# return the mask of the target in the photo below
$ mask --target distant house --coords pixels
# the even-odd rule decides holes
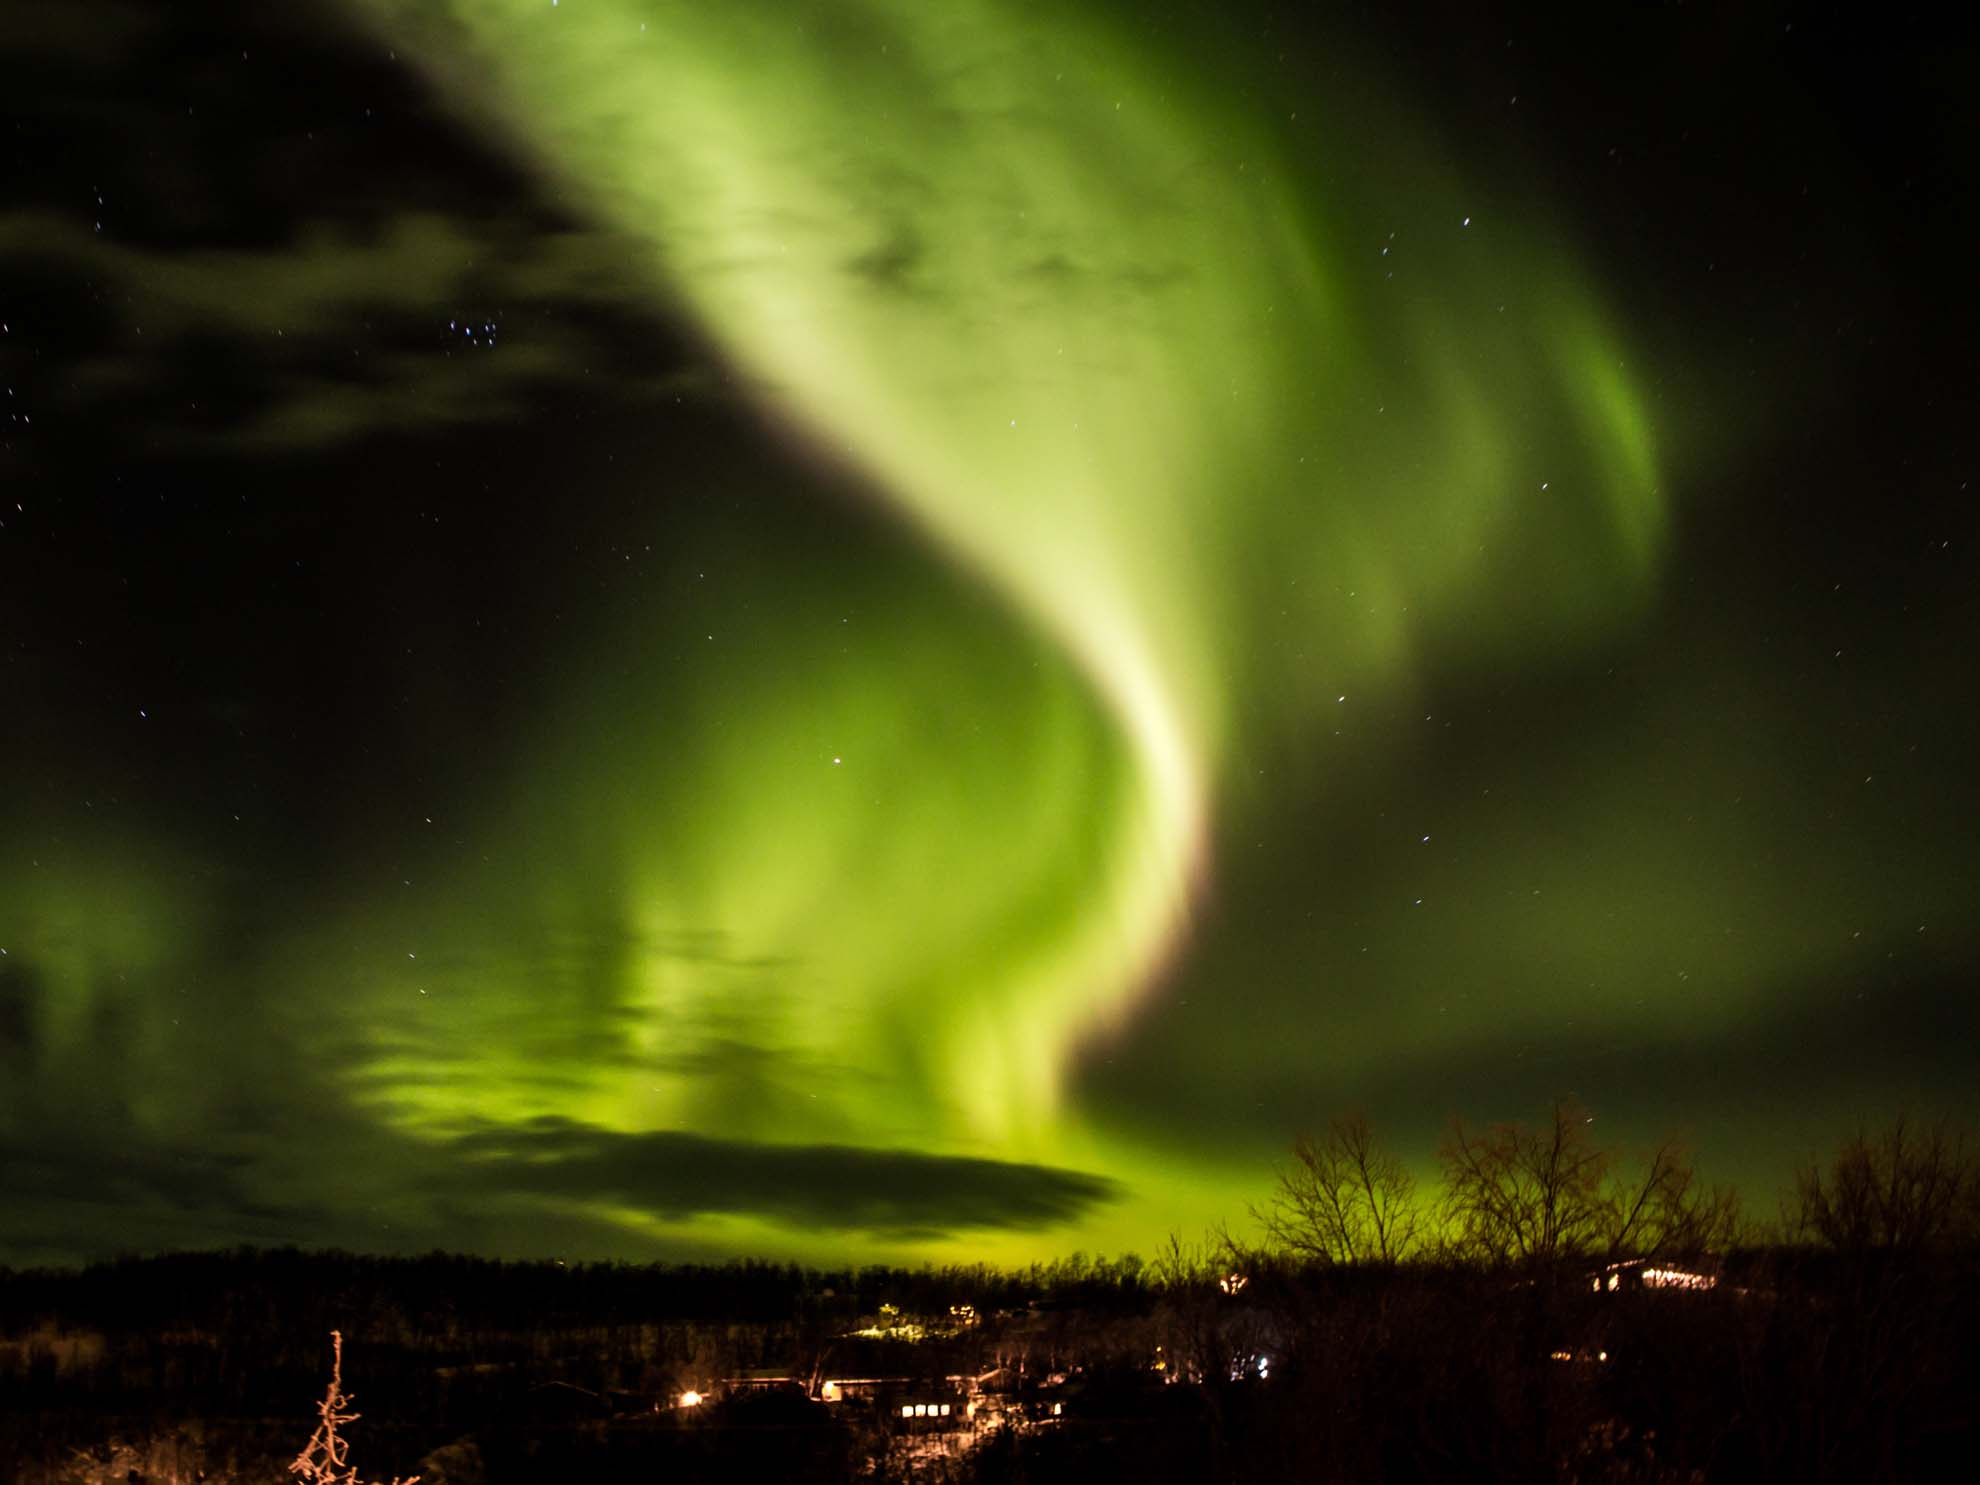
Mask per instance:
[[[1001,1385],[1011,1380],[1002,1367],[977,1375],[918,1376],[892,1375],[830,1377],[820,1383],[818,1397],[825,1404],[870,1411],[904,1433],[937,1432],[969,1426],[980,1417],[1002,1412],[1015,1402]]]
[[[603,1394],[560,1380],[551,1380],[533,1385],[511,1408],[519,1415],[538,1423],[577,1423],[604,1419],[612,1412],[611,1401]]]
[[[1631,1259],[1610,1264],[1588,1275],[1591,1291],[1597,1293],[1612,1293],[1639,1290],[1705,1291],[1716,1288],[1718,1281],[1715,1275],[1651,1259]]]
[[[725,1380],[723,1385],[730,1394],[770,1391],[806,1390],[805,1383],[791,1374],[787,1368],[752,1368]]]
[[[892,1421],[898,1431],[909,1433],[945,1432],[964,1427],[973,1414],[965,1398],[955,1392],[932,1389],[913,1389],[891,1396],[886,1406]]]
[[[890,1400],[895,1393],[916,1387],[920,1379],[897,1375],[827,1378],[820,1383],[820,1399],[829,1404],[847,1404],[875,1406]]]

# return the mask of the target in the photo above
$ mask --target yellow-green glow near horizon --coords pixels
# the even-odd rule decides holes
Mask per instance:
[[[373,1075],[406,1128],[554,1113],[624,1130],[690,1126],[713,1113],[668,1050],[732,1016],[801,1067],[855,1069],[807,1113],[775,1098],[725,1112],[765,1139],[836,1138],[1067,1162],[1101,1158],[1062,1107],[1065,1076],[1082,1041],[1120,1026],[1187,936],[1236,739],[1296,748],[1346,693],[1405,686],[1420,648],[1568,647],[1630,613],[1658,562],[1664,521],[1642,399],[1591,292],[1541,227],[1471,201],[1399,119],[1279,105],[1277,85],[1248,86],[1244,56],[1134,36],[1084,9],[984,3],[683,4],[606,0],[464,0],[444,5],[363,0],[361,13],[592,214],[645,246],[626,271],[696,318],[768,415],[854,471],[1065,657],[1064,675],[983,630],[863,637],[855,660],[798,659],[723,709],[735,725],[689,729],[703,750],[601,782],[585,827],[605,868],[578,872],[562,907],[554,883],[520,888],[552,918],[606,917],[648,946],[715,931],[743,958],[802,962],[808,988],[752,1008],[722,994],[718,969],[630,964],[619,1013],[651,1066],[597,1069],[558,1098],[523,1094],[527,1038],[464,997],[381,1038]],[[901,737],[906,693],[964,713],[949,737],[978,736],[1014,695],[1024,720],[937,764]],[[981,869],[958,881],[914,837],[917,830],[969,833]],[[445,1043],[472,1036],[484,1054],[455,1081],[413,1078]],[[1498,627],[1475,622],[1480,593],[1510,581],[1520,592]],[[537,945],[526,1003],[570,995]],[[815,778],[843,758],[868,782],[858,791]],[[624,786],[645,795],[616,819],[601,798]],[[798,784],[790,734],[817,730]],[[584,771],[567,741],[543,766]],[[377,1003],[406,1004],[396,976]]]

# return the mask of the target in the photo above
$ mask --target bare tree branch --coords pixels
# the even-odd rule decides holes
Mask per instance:
[[[1873,1137],[1861,1131],[1846,1141],[1826,1168],[1812,1159],[1798,1172],[1785,1216],[1793,1235],[1854,1256],[1881,1250],[1906,1255],[1935,1251],[1980,1239],[1980,1162],[1962,1134],[1941,1122],[1921,1129],[1901,1115],[1888,1129]]]
[[[1683,1149],[1670,1140],[1654,1148],[1638,1172],[1593,1142],[1591,1114],[1570,1099],[1557,1100],[1544,1127],[1501,1122],[1476,1133],[1455,1121],[1441,1151],[1445,1184],[1443,1214],[1453,1257],[1491,1264],[1542,1265],[1580,1257],[1694,1256],[1730,1245],[1738,1223],[1737,1201],[1727,1189],[1700,1187]]]
[[[1321,1135],[1300,1135],[1291,1147],[1291,1163],[1278,1171],[1278,1190],[1265,1208],[1252,1208],[1270,1240],[1286,1252],[1318,1262],[1346,1264],[1395,1264],[1414,1256],[1420,1247],[1423,1223],[1413,1178],[1401,1159],[1381,1147],[1365,1114],[1353,1113],[1335,1116]]]

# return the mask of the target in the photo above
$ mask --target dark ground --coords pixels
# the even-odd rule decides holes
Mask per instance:
[[[1240,1297],[1221,1294],[1211,1275],[1078,1260],[1016,1276],[973,1270],[823,1274],[765,1265],[669,1270],[267,1253],[181,1256],[59,1274],[0,1275],[0,1477],[19,1485],[286,1481],[328,1380],[332,1328],[348,1334],[342,1378],[362,1418],[345,1430],[364,1481],[421,1471],[429,1485],[744,1479],[867,1480],[1906,1480],[1936,1477],[1975,1445],[1973,1369],[1964,1352],[1980,1307],[1971,1261],[1770,1250],[1729,1259],[1711,1293],[1588,1292],[1588,1276],[1426,1266],[1390,1272],[1261,1268]],[[728,1391],[723,1381],[766,1372],[807,1377],[895,1376],[876,1401],[825,1406],[792,1387]],[[898,1399],[955,1396],[955,1433],[904,1432]],[[992,1371],[983,1414],[1031,1421],[970,1431],[955,1378]],[[709,1395],[699,1409],[674,1406],[689,1386]],[[964,1303],[982,1317],[974,1325],[949,1318]]]

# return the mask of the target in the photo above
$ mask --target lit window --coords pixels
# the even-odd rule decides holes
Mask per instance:
[[[1713,1277],[1681,1270],[1646,1268],[1642,1276],[1645,1284],[1654,1287],[1675,1287],[1689,1289],[1709,1289],[1715,1286],[1716,1281]]]
[[[939,1415],[945,1417],[949,1416],[951,1412],[951,1405],[947,1404],[942,1404],[939,1409]]]
[[[1062,1403],[1054,1402],[1052,1406],[1052,1415],[1056,1417],[1062,1415]]]
[[[911,1418],[914,1414],[914,1408],[910,1405],[903,1405],[901,1409],[901,1416],[904,1418]]]

